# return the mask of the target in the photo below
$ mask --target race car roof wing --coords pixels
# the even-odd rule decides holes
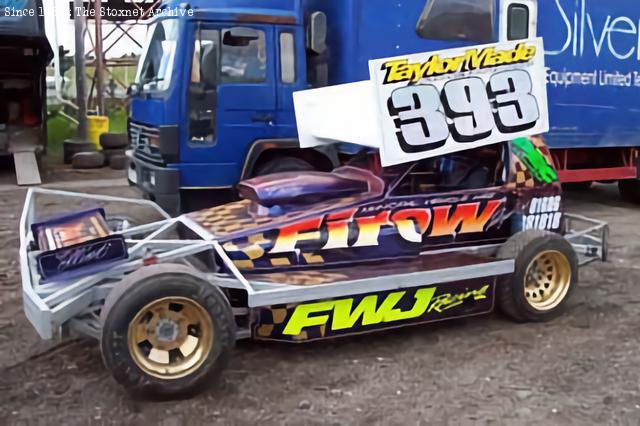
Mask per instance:
[[[378,124],[378,115],[374,88],[372,82],[368,80],[359,82],[297,92],[293,94],[300,144],[301,148],[310,148],[338,143],[349,143],[372,148],[381,148],[381,136]]]

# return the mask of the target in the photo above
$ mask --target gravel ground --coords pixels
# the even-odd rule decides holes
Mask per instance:
[[[170,402],[153,402],[131,399],[112,379],[103,366],[96,343],[77,339],[59,344],[41,342],[22,312],[17,259],[17,223],[25,190],[11,189],[0,193],[0,357],[0,424],[154,424],[171,425],[194,424],[412,424],[640,424],[640,397],[638,335],[640,296],[636,286],[640,277],[639,208],[619,202],[614,186],[599,186],[587,194],[570,194],[570,210],[611,222],[611,262],[604,264],[593,264],[581,270],[581,283],[572,300],[569,313],[551,323],[518,325],[510,322],[498,314],[323,343],[296,346],[240,342],[222,382],[194,399]],[[97,191],[128,195],[130,188],[103,188]]]

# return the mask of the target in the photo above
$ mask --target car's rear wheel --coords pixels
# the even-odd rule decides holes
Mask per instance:
[[[235,326],[233,314],[226,298],[222,292],[211,284],[199,278],[193,270],[181,265],[157,265],[143,268],[124,278],[108,296],[101,314],[102,330],[101,349],[104,361],[116,380],[132,393],[161,397],[178,397],[190,395],[214,380],[227,365],[235,340]]]
[[[515,235],[499,249],[498,257],[505,259],[515,259],[515,270],[513,274],[499,278],[497,290],[497,304],[506,315],[519,322],[541,322],[551,320],[564,312],[569,298],[578,283],[578,265],[577,256],[570,243],[562,236],[544,231],[527,231]]]

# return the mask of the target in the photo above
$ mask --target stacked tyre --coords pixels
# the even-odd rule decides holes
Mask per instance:
[[[127,160],[125,151],[129,143],[127,134],[104,133],[100,137],[101,151],[87,150],[73,154],[71,160],[72,168],[79,169],[94,169],[108,166],[116,170],[124,170],[127,166]]]
[[[125,151],[129,143],[127,134],[104,133],[100,138],[100,143],[104,157],[104,164],[116,170],[122,170],[126,168],[127,164],[127,158],[125,154]]]

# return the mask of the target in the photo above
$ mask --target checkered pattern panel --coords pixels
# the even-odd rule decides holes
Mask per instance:
[[[251,200],[244,200],[237,202],[228,204],[192,213],[187,215],[205,229],[214,235],[221,238],[229,237],[244,231],[271,225],[275,228],[284,223],[290,223],[310,213],[311,209],[299,209],[290,211],[276,217],[256,215],[251,212]],[[313,205],[313,210],[320,212],[332,209],[343,208],[353,204],[357,201],[368,196],[368,193],[362,196],[356,197],[347,197],[340,199],[327,201]]]
[[[246,200],[238,202],[231,203],[209,209],[192,213],[188,216],[207,230],[218,236],[224,237],[248,229],[267,224],[273,221],[273,218],[267,216],[257,217],[252,217],[249,211],[250,201]]]
[[[506,186],[511,189],[520,188],[532,188],[536,186],[536,181],[533,175],[526,166],[518,157],[514,155],[511,163],[512,175],[515,176],[515,181],[512,181]],[[554,164],[552,156],[549,149],[542,138],[538,137],[530,137],[529,139],[536,148],[545,158],[550,165]]]
[[[283,325],[286,319],[291,317],[297,305],[295,304],[289,304],[285,306],[269,308],[263,308],[258,311],[260,318],[260,322],[255,327],[254,332],[254,336],[259,339],[268,339],[273,333],[276,327]],[[298,335],[290,337],[291,341],[297,342],[318,339],[325,336],[326,329],[326,325],[309,327]]]
[[[284,273],[252,274],[247,277],[252,281],[256,281],[301,286],[309,286],[329,284],[348,280],[350,278],[346,274],[324,270],[295,270]]]
[[[535,187],[536,183],[534,177],[529,170],[523,163],[519,161],[514,161],[514,168],[515,182],[512,182],[511,186],[517,188],[531,188]]]
[[[542,138],[538,137],[534,137],[530,138],[531,141],[534,145],[541,153],[547,160],[549,164],[554,164],[552,156],[550,151],[548,147],[544,142]]]

